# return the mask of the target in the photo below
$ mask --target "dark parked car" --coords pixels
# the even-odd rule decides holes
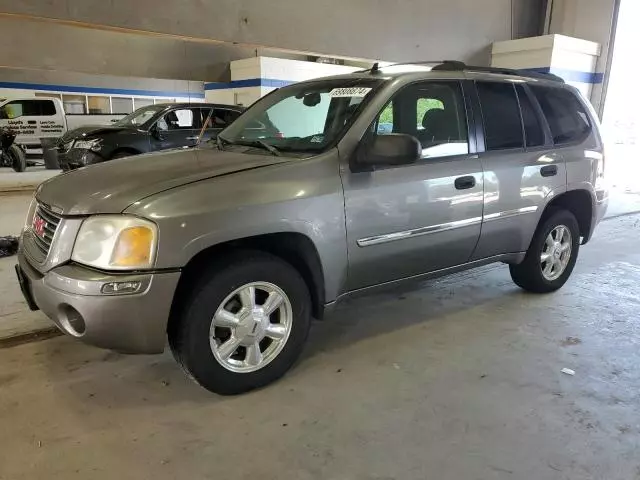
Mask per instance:
[[[58,159],[62,169],[67,170],[127,156],[167,149],[195,146],[204,123],[208,123],[203,136],[203,140],[209,139],[231,123],[242,113],[243,107],[202,103],[169,103],[152,105],[140,108],[111,125],[97,126],[85,126],[69,131],[58,140]]]

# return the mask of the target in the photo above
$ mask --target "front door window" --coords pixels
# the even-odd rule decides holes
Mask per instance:
[[[392,133],[401,133],[411,135],[417,138],[422,146],[422,158],[426,159],[469,154],[466,120],[463,99],[458,82],[426,82],[409,86],[400,91],[381,112],[376,122],[374,131],[376,135],[384,135]]]

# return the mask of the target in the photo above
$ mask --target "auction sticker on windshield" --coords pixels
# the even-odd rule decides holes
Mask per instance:
[[[332,89],[329,93],[329,98],[357,97],[365,97],[373,88],[361,87],[344,87],[342,88],[336,88]]]

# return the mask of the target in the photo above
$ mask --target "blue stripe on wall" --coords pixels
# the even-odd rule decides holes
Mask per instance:
[[[123,89],[114,88],[92,87],[61,85],[37,84],[17,82],[0,82],[0,88],[17,89],[36,90],[58,92],[66,92],[86,94],[127,95],[134,96],[132,95],[163,97],[177,97],[204,98],[204,93],[167,91],[151,90]]]
[[[258,87],[273,87],[278,88],[286,86],[297,82],[293,81],[262,78],[253,78],[251,79],[237,80],[229,82],[222,82],[206,83],[204,87],[206,91],[215,90],[222,90],[235,88]],[[566,81],[595,84],[603,83],[604,73],[584,72],[574,70],[546,67],[539,68],[529,68],[521,70],[543,73],[551,73],[560,76]]]
[[[558,76],[562,78],[566,81],[593,84],[599,84],[603,82],[605,74],[597,72],[585,72],[573,70],[557,68],[555,67],[541,67],[539,68],[532,68],[522,69],[522,70],[540,73],[550,73]]]
[[[280,88],[296,82],[294,81],[263,78],[252,78],[250,79],[236,80],[229,82],[223,82],[205,83],[205,90],[219,90],[235,88],[258,87],[269,87]]]

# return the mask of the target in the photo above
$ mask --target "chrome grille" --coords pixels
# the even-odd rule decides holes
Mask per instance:
[[[41,264],[47,257],[53,241],[56,231],[61,220],[61,218],[40,204],[38,204],[35,211],[34,219],[38,216],[45,222],[43,228],[43,235],[41,236],[34,231],[34,222],[29,227],[25,233],[25,246],[33,258]]]

